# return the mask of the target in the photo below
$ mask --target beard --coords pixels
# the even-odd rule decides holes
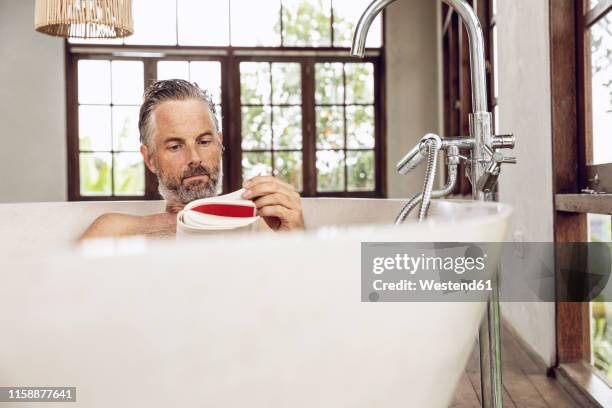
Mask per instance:
[[[219,165],[213,167],[201,164],[190,166],[177,176],[169,175],[160,168],[157,174],[159,188],[159,192],[166,201],[172,201],[186,204],[194,200],[216,196],[220,193],[220,189],[222,185],[222,164],[220,161]],[[199,179],[183,183],[188,177],[206,175],[208,179]]]

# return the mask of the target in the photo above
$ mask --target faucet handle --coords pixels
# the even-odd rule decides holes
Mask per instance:
[[[501,168],[501,164],[505,163],[512,164],[518,163],[516,157],[510,157],[504,156],[502,152],[496,151],[485,145],[484,147],[485,151],[490,154],[491,158],[483,174],[477,182],[477,186],[478,190],[487,193],[492,192],[497,183]]]
[[[496,151],[492,153],[492,160],[497,163],[500,164],[504,163],[511,164],[515,164],[518,162],[517,161],[516,157],[514,157],[504,156],[502,152]]]
[[[482,175],[477,181],[477,189],[485,193],[493,192],[493,189],[497,183],[500,171],[501,166],[500,165],[501,163],[495,160],[492,160],[487,167]]]
[[[505,135],[496,135],[492,137],[491,142],[491,147],[494,149],[503,149],[507,148],[512,149],[515,147],[515,136],[512,134]]]
[[[502,160],[498,163],[515,164],[517,164],[517,158],[515,157],[509,157],[503,156]]]

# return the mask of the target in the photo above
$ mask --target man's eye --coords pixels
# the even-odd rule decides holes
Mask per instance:
[[[208,140],[200,140],[198,143],[201,145],[207,146],[208,145],[212,142]]]
[[[178,151],[180,149],[181,145],[177,144],[172,145],[168,146],[168,150],[173,151]]]

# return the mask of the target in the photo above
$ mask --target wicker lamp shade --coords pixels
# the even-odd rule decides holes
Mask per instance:
[[[77,38],[120,38],[129,36],[134,33],[132,9],[132,0],[36,0],[35,15],[35,29],[39,32],[54,36]]]

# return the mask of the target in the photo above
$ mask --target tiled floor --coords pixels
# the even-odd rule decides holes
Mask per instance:
[[[504,325],[502,329],[502,357],[503,367],[502,378],[504,391],[503,398],[505,408],[571,408],[579,406],[572,399],[560,386],[555,379],[546,376],[529,355],[521,347],[513,333]],[[458,385],[451,408],[480,408],[480,376],[477,347],[476,345]]]

